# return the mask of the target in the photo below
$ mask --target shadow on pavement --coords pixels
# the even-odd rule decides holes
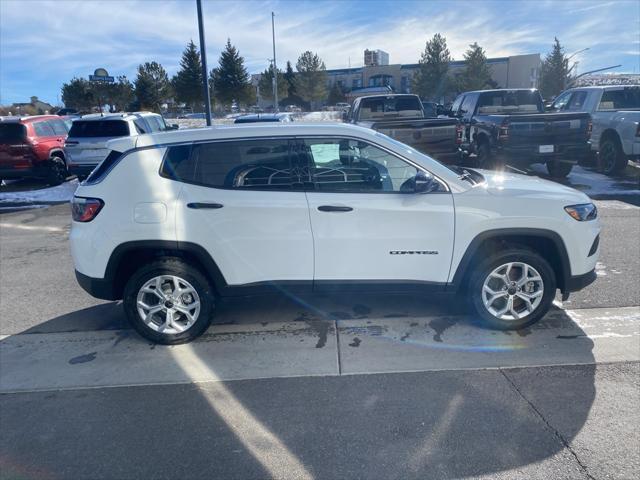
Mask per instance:
[[[249,479],[280,478],[452,479],[515,471],[518,478],[575,478],[583,473],[567,447],[584,425],[595,398],[593,342],[563,311],[556,311],[552,319],[524,335],[510,336],[510,355],[539,347],[544,332],[560,325],[571,326],[572,336],[556,342],[572,342],[572,363],[586,365],[530,370],[531,374],[521,375],[522,369],[470,370],[249,380],[180,385],[139,385],[134,387],[9,394],[2,396],[0,450],[0,467],[9,475],[81,478],[226,478]],[[176,352],[175,363],[181,368],[196,366],[216,377],[216,363],[205,355],[197,355],[193,344],[167,348]],[[537,399],[562,410],[562,432],[547,421],[523,392],[535,390]],[[478,330],[474,349],[465,349],[465,355],[486,357],[485,340],[491,337],[486,330]],[[460,347],[445,335],[422,346],[426,351],[448,345],[453,353]],[[109,319],[113,303],[78,312],[79,316],[98,313]],[[75,322],[76,317],[64,316],[50,322]],[[373,301],[356,304],[371,308]],[[135,358],[128,368],[136,369]]]

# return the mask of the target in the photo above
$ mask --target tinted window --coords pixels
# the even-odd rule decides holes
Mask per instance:
[[[23,124],[15,123],[0,123],[0,142],[5,143],[20,143],[25,139],[26,135],[26,129]]]
[[[304,180],[314,183],[316,190],[323,191],[364,192],[395,192],[414,191],[412,181],[418,170],[409,164],[379,148],[364,142],[344,139],[309,139],[304,141],[304,149],[309,159],[309,178]]]
[[[63,136],[67,135],[68,132],[67,129],[65,122],[61,120],[50,120],[47,122],[51,127],[56,135]]]
[[[89,184],[96,183],[102,179],[108,172],[119,160],[123,153],[113,149],[107,156],[90,174],[86,180],[86,183]]]
[[[473,114],[473,106],[475,99],[474,95],[467,95],[469,96],[465,96],[462,102],[460,109],[459,114],[465,115],[469,115]]]
[[[182,147],[171,147],[164,162],[162,171],[164,176],[206,186],[222,188],[291,190],[293,184],[288,141],[284,140],[266,140],[217,142],[193,145],[191,154],[187,157]],[[300,181],[296,176],[296,184]]]
[[[598,110],[609,110],[632,109],[640,109],[640,87],[630,87],[632,88],[609,89],[604,91],[599,105]]]
[[[587,97],[587,92],[583,91],[577,91],[572,94],[571,98],[566,107],[565,110],[570,111],[579,111],[583,110],[584,104]]]
[[[52,128],[45,120],[41,122],[34,122],[33,125],[36,136],[41,137],[46,137],[55,136],[54,130]]]
[[[543,108],[541,98],[538,92],[534,90],[505,90],[501,91],[491,91],[480,94],[477,111],[480,114],[491,114],[528,113],[543,112]]]
[[[138,134],[146,134],[151,132],[151,130],[147,123],[142,119],[135,119],[134,122],[135,127]]]
[[[561,94],[554,100],[554,101],[552,105],[554,111],[561,111],[565,110],[566,105],[567,105],[572,94],[572,92],[565,92]]]
[[[405,117],[418,117],[422,115],[422,106],[420,100],[415,96],[393,96],[391,97],[377,97],[363,98],[360,104],[359,117],[361,120],[382,118]]]
[[[129,136],[129,131],[127,122],[123,120],[97,120],[91,121],[75,120],[72,125],[71,129],[69,133],[69,137],[116,137]]]

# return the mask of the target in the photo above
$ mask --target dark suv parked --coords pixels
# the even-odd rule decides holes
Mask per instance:
[[[68,132],[67,126],[63,119],[55,115],[44,115],[27,117],[8,117],[0,118],[0,179],[16,179],[32,177],[45,179],[49,183],[53,185],[61,184],[67,177],[66,161],[63,148]]]

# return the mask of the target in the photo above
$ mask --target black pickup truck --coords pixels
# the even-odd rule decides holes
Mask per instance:
[[[591,118],[589,114],[581,112],[567,113],[545,113],[542,98],[536,89],[499,89],[467,92],[458,96],[452,105],[450,116],[459,119],[462,123],[464,130],[461,148],[465,156],[476,155],[476,164],[482,168],[498,168],[506,162],[514,166],[538,163],[545,163],[550,176],[561,178],[567,176],[580,158],[588,155],[590,150]]]
[[[411,146],[417,150],[441,161],[458,163],[461,158],[459,147],[462,139],[462,130],[458,119],[445,117],[427,118],[424,111],[422,102],[417,95],[403,94],[360,96],[354,102],[346,118],[346,122],[373,129]]]

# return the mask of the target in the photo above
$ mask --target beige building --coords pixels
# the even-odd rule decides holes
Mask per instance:
[[[329,88],[338,83],[345,91],[355,90],[360,88],[390,86],[396,93],[411,93],[412,78],[420,66],[416,64],[401,64],[381,65],[327,70]],[[541,61],[539,53],[486,59],[491,70],[493,80],[502,88],[536,88]],[[464,68],[464,61],[452,61],[450,65],[450,71],[452,75],[460,75]]]

